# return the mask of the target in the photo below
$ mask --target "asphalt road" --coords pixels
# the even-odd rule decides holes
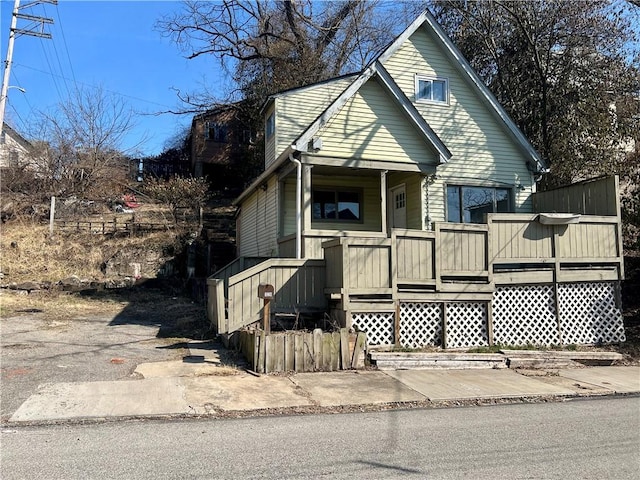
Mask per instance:
[[[142,479],[173,478],[203,479],[222,478],[324,478],[519,479],[569,478],[574,479],[640,479],[640,397],[600,398],[546,404],[520,404],[429,410],[392,411],[373,413],[211,420],[121,422],[95,425],[5,428],[2,433],[0,477],[4,480],[37,478],[41,479],[110,478]]]
[[[121,311],[110,315],[80,314],[61,319],[53,317],[46,312],[27,313],[19,316],[0,319],[1,401],[0,419],[6,421],[28,397],[37,391],[38,386],[49,383],[119,380],[129,379],[139,363],[163,361],[182,358],[187,352],[183,338],[159,338],[160,328],[170,329],[183,315],[188,320],[203,308],[186,299],[156,295],[165,303],[148,301],[136,303],[130,302],[122,307]],[[24,306],[28,307],[28,296]]]

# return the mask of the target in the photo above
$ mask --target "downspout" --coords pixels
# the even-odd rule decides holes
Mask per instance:
[[[297,169],[296,180],[296,259],[302,259],[301,248],[302,216],[302,207],[301,203],[302,185],[302,164],[300,160],[294,158],[292,154],[289,154],[289,160],[296,164]]]

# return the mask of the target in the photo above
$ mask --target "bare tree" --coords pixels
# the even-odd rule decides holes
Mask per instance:
[[[184,177],[175,175],[167,179],[156,178],[152,178],[145,182],[143,186],[144,193],[150,197],[168,206],[172,214],[175,223],[177,224],[179,219],[179,212],[181,208],[187,208],[196,213],[203,205],[209,197],[208,187],[208,183],[205,178],[200,178]]]
[[[437,18],[512,117],[534,145],[551,165],[555,183],[567,183],[573,180],[605,173],[623,173],[629,141],[639,140],[640,123],[640,62],[637,25],[639,11],[627,3],[619,1],[585,1],[571,2],[556,0],[522,2],[509,0],[471,1],[448,0],[434,3]]]
[[[305,85],[333,77],[345,72],[361,70],[392,37],[398,22],[395,16],[378,14],[378,9],[388,4],[378,1],[338,1],[316,2],[309,0],[224,0],[217,2],[184,2],[182,12],[158,21],[158,28],[182,47],[189,58],[211,54],[225,71],[232,74],[237,86],[236,99],[261,99],[277,91]],[[213,103],[210,98],[202,98],[185,95],[182,99],[193,104],[201,102],[208,107]]]
[[[39,136],[45,141],[40,145],[40,152],[36,169],[50,194],[63,195],[96,196],[112,194],[126,179],[128,160],[123,145],[126,136],[134,126],[133,113],[120,97],[104,93],[102,89],[77,90],[67,101],[59,104],[55,110],[41,113],[41,121],[37,123],[40,130]]]

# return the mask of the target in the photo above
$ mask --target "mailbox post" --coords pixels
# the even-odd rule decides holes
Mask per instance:
[[[260,283],[258,289],[258,298],[262,298],[264,300],[263,315],[263,329],[267,335],[270,333],[270,303],[274,296],[274,288],[272,284]]]

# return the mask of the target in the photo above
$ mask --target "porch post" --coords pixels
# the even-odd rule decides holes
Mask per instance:
[[[308,165],[303,165],[302,178],[303,217],[303,231],[308,232],[311,228],[311,217],[312,219],[311,210],[312,195],[311,186],[311,172],[312,166]]]
[[[387,171],[385,170],[380,172],[381,208],[381,229],[383,233],[387,232],[387,214],[388,216],[387,207],[387,184],[386,179]]]

